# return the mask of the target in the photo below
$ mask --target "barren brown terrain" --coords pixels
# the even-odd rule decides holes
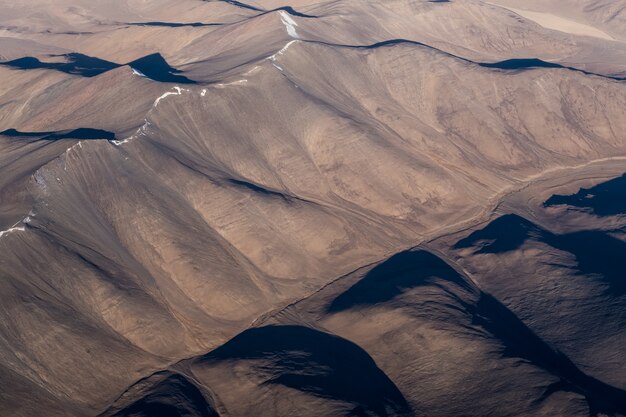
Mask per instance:
[[[626,2],[619,0],[328,0],[173,1],[169,0],[0,0],[0,416],[156,417],[241,416],[626,416]]]

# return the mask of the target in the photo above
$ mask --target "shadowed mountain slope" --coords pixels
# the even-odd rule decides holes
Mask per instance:
[[[540,415],[559,409],[561,414],[569,407],[562,401],[573,393],[584,396],[592,413],[619,414],[625,412],[624,391],[585,374],[564,354],[540,338],[521,320],[498,300],[482,291],[435,255],[424,251],[409,251],[395,256],[374,267],[349,288],[333,296],[335,285],[339,289],[345,285],[338,282],[326,288],[320,293],[280,313],[278,321],[301,320],[312,320],[367,347],[381,368],[391,376],[419,415],[442,415],[460,411],[465,415],[480,415],[487,406],[499,415],[497,397],[513,397],[516,391],[536,378],[544,378],[544,390],[535,403],[518,403],[525,413]],[[483,355],[494,355],[519,361],[520,370],[491,369],[489,376],[465,376],[465,382],[476,383],[493,403],[486,399],[476,403],[467,387],[462,393],[451,388],[455,382],[427,372],[428,366],[434,362],[456,364],[456,372],[464,373],[464,368],[475,369],[472,363],[481,363]],[[500,372],[516,374],[514,385],[490,385],[491,378]],[[417,386],[448,386],[436,396],[425,395]],[[463,339],[463,347],[448,344],[448,349],[437,346],[444,340],[450,342],[456,338]],[[527,366],[536,367],[546,374],[542,377],[522,370]],[[473,353],[461,364],[454,359],[465,351]],[[584,409],[575,412],[575,401],[570,397],[571,414],[585,413]],[[423,344],[409,355],[409,349],[420,339]],[[400,353],[405,360],[397,364],[393,358]],[[422,337],[417,341],[408,335]],[[521,390],[530,392],[530,385]]]
[[[210,381],[210,374],[214,372],[212,367],[222,368],[224,363],[231,363],[237,367],[250,366],[258,371],[263,379],[260,385],[264,391],[272,391],[272,385],[278,385],[323,399],[330,403],[337,401],[343,403],[343,415],[369,415],[386,416],[411,414],[409,407],[401,393],[365,352],[356,345],[338,337],[310,328],[299,326],[267,326],[246,331],[211,353],[194,361],[191,368],[195,376],[201,380],[206,377]],[[254,406],[260,415],[284,415],[286,410],[267,408],[271,406],[271,402],[257,402]],[[281,395],[290,396],[287,390]],[[244,402],[253,405],[249,401]]]
[[[78,75],[84,77],[94,77],[114,69],[121,67],[122,65],[97,58],[88,56],[78,53],[70,53],[65,55],[53,55],[48,58],[61,58],[63,62],[43,62],[34,57],[25,57],[6,62],[0,62],[0,64],[13,68],[24,70],[43,69],[54,70],[73,75]],[[159,53],[154,53],[125,64],[137,71],[142,75],[154,81],[185,84],[193,83],[193,81],[184,76],[178,74],[183,71],[172,68]]]
[[[613,353],[617,346],[623,342],[624,334],[619,330],[626,321],[621,304],[624,300],[624,268],[623,255],[626,251],[625,243],[616,234],[598,230],[584,230],[561,234],[554,234],[516,215],[507,215],[497,219],[482,229],[474,232],[457,243],[456,247],[463,256],[462,264],[480,278],[481,285],[500,297],[506,297],[508,306],[517,313],[524,316],[535,332],[552,344],[560,346],[561,350],[589,373],[624,390],[625,386],[618,370],[625,359]],[[465,248],[477,254],[471,257]]]
[[[8,222],[11,229],[0,241],[6,249],[1,272],[10,283],[24,276],[19,293],[38,293],[40,286],[56,288],[54,295],[39,295],[50,305],[61,299],[95,328],[106,322],[106,330],[92,338],[93,350],[118,352],[121,361],[106,372],[129,368],[130,360],[109,343],[110,332],[146,354],[144,365],[113,379],[98,366],[107,383],[78,401],[100,409],[139,375],[214,348],[240,332],[263,313],[304,296],[332,279],[451,224],[476,216],[484,209],[484,202],[521,178],[564,165],[584,163],[588,158],[620,154],[625,146],[613,132],[621,130],[620,105],[626,98],[623,84],[562,69],[542,68],[516,73],[487,69],[420,45],[395,44],[367,50],[296,42],[275,55],[242,69],[245,74],[210,85],[183,85],[146,94],[155,84],[120,68],[89,79],[72,80],[64,94],[77,82],[92,80],[104,84],[120,79],[128,89],[126,101],[137,102],[132,93],[141,91],[136,108],[147,107],[139,128],[131,136],[117,135],[115,142],[85,141],[37,169],[27,184],[29,210]],[[449,408],[434,392],[420,407],[421,397],[401,385],[416,386],[410,376],[387,372],[412,407],[456,413],[475,400],[475,390]],[[47,386],[59,392],[78,392],[85,386],[54,365],[39,371]],[[66,333],[58,340],[59,348],[72,353],[73,366],[90,362],[74,348],[85,343],[83,334],[62,326]],[[38,362],[54,363],[49,351],[9,343],[10,349],[23,350],[25,363],[13,365],[16,372]],[[348,296],[334,306],[338,315],[354,314],[345,308],[369,302],[371,295]],[[40,321],[54,329],[73,316],[63,314]],[[580,88],[596,89],[593,105],[580,101]],[[529,383],[521,383],[504,390],[520,400]],[[26,332],[28,323],[7,321],[7,332]],[[396,299],[404,284],[374,293]],[[62,115],[53,106],[39,117],[42,122]],[[475,406],[475,415],[496,404],[487,399]],[[9,126],[25,132],[38,130],[35,119],[29,119],[33,127]],[[26,308],[17,301],[11,314],[26,314]],[[478,344],[486,359],[491,346]],[[610,94],[613,105],[600,106]],[[88,301],[75,294],[94,294]],[[493,374],[492,384],[505,374]],[[32,258],[42,263],[22,262]]]
[[[6,62],[0,64],[23,70],[32,69],[51,69],[71,74],[87,77],[92,77],[118,67],[120,65],[107,61],[77,53],[71,53],[64,56],[67,62],[42,62],[38,59],[34,57],[26,57]]]
[[[618,178],[597,185],[588,189],[580,189],[576,194],[568,195],[554,195],[544,202],[544,207],[564,205],[577,209],[588,210],[592,213],[599,216],[610,216],[626,214],[626,174]]]
[[[16,138],[22,137],[27,138],[36,138],[39,140],[48,140],[71,139],[89,140],[98,139],[115,140],[115,134],[101,129],[83,128],[79,128],[70,131],[60,132],[21,132],[14,129],[10,129],[0,132],[0,135]]]
[[[182,375],[168,372],[159,372],[136,383],[116,401],[116,405],[99,416],[124,417],[219,417],[219,415],[204,395],[195,385]],[[122,406],[131,396],[141,395],[140,399]]]
[[[573,255],[580,275],[598,279],[606,286],[607,293],[616,296],[623,296],[626,292],[626,281],[624,274],[626,267],[626,260],[623,256],[626,251],[626,243],[608,233],[599,231],[583,231],[560,235],[556,235],[535,226],[526,220],[515,215],[506,215],[499,218],[480,231],[476,231],[456,244],[456,249],[479,246],[476,253],[487,254],[498,254],[517,250],[525,244],[527,240],[538,240],[556,249]]]
[[[259,0],[239,2],[184,0],[37,0],[0,2],[0,123],[0,414],[62,416],[131,415],[362,415],[575,416],[623,413],[626,323],[623,269],[625,232],[619,180],[595,188],[596,183],[624,172],[626,118],[625,47],[618,32],[621,8],[602,1],[576,0],[570,9],[559,0],[529,10],[580,23],[572,27],[510,10],[505,1],[373,1]]]

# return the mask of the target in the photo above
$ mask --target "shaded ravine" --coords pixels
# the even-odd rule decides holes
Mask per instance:
[[[577,392],[585,396],[589,405],[592,415],[603,414],[626,413],[626,391],[617,388],[590,376],[581,371],[566,355],[543,340],[530,329],[512,312],[494,297],[483,292],[473,312],[474,323],[481,326],[495,336],[503,343],[504,349],[502,353],[504,357],[520,358],[528,361],[538,367],[560,378],[564,390]],[[549,390],[555,387],[548,387]]]
[[[50,57],[65,58],[65,62],[43,62],[37,58],[33,57],[26,57],[4,62],[0,62],[0,65],[7,66],[19,70],[33,70],[38,69],[53,70],[73,75],[85,77],[94,77],[126,65],[132,68],[145,77],[158,82],[186,84],[194,84],[194,81],[182,75],[182,71],[170,66],[160,53],[156,53],[150,54],[125,64],[120,64],[77,53],[71,53],[63,55],[50,55]]]
[[[158,82],[186,84],[196,84],[194,80],[182,75],[183,71],[170,66],[160,53],[154,53],[124,64],[120,64],[77,53],[70,53],[63,55],[50,55],[54,57],[64,57],[66,62],[43,62],[34,57],[24,57],[0,63],[2,65],[21,70],[42,69],[55,70],[69,74],[87,77],[93,77],[126,65],[135,70],[137,74]],[[477,62],[445,51],[421,42],[404,39],[392,39],[369,45],[360,45],[338,44],[323,41],[300,39],[303,42],[328,46],[359,49],[374,49],[401,44],[420,46],[459,60],[486,68],[505,71],[518,71],[542,68],[563,69],[577,72],[587,75],[596,76],[617,81],[625,81],[626,77],[613,76],[595,73],[573,67],[550,62],[535,58],[528,58],[510,59],[498,62]],[[218,23],[198,23],[138,22],[127,25],[178,27],[191,26],[193,27],[222,25]],[[289,7],[283,7],[277,9],[261,13],[261,15],[282,10],[299,17],[312,18],[316,17],[301,14]]]
[[[237,7],[250,10],[263,12],[264,10],[251,5],[234,0],[219,0],[222,2],[230,4]]]
[[[66,62],[43,62],[34,57],[25,57],[5,62],[0,62],[1,65],[23,70],[38,69],[46,69],[59,71],[64,73],[86,77],[93,77],[121,66],[116,63],[78,53],[69,53],[64,55],[50,55],[50,57],[62,57],[66,59]]]
[[[626,157],[618,156],[596,159],[580,165],[548,169],[516,184],[496,195],[489,205],[488,210],[475,216],[471,219],[460,222],[452,228],[448,227],[443,228],[438,232],[431,234],[424,242],[407,246],[391,253],[387,253],[377,261],[374,261],[356,268],[349,272],[335,277],[310,293],[298,299],[281,306],[266,311],[253,320],[247,330],[242,330],[242,332],[262,326],[272,318],[277,316],[289,309],[312,298],[342,281],[348,279],[354,274],[383,263],[387,259],[406,251],[418,249],[441,237],[449,236],[453,234],[467,230],[485,223],[496,211],[502,201],[514,194],[522,191],[528,186],[545,176],[558,171],[566,171],[585,167],[602,162],[626,159]],[[192,357],[181,358],[172,361],[169,366],[160,370],[170,369],[188,361],[191,361],[202,356],[190,356]],[[469,281],[473,282],[464,269],[453,261],[446,260],[461,276],[466,276]],[[555,390],[555,387],[549,387],[543,397],[550,396],[550,390]],[[560,382],[564,386],[571,387],[565,382]],[[426,249],[433,252],[431,248]],[[161,372],[157,370],[155,373]]]
[[[293,7],[289,6],[284,6],[269,10],[262,9],[245,3],[234,0],[219,0],[222,2],[241,8],[258,12],[262,13],[252,17],[257,17],[266,14],[278,11],[284,11],[293,16],[304,18],[315,18],[316,16],[309,15],[296,11]]]
[[[558,235],[540,227],[518,215],[508,214],[498,218],[490,223],[484,228],[473,233],[456,243],[454,249],[475,248],[474,254],[497,254],[509,252],[518,249],[529,239],[534,239],[546,244],[558,250],[572,254],[577,262],[577,275],[600,281],[605,288],[605,293],[613,297],[618,297],[626,294],[626,280],[624,274],[626,270],[626,242],[612,236],[608,232],[591,230],[574,232]]]
[[[145,22],[126,22],[122,24],[132,26],[141,26],[164,27],[169,27],[173,28],[184,27],[202,27],[221,26],[225,24],[221,23],[207,23],[197,22],[185,23],[173,22],[151,21]]]
[[[563,69],[581,73],[587,75],[600,77],[617,81],[626,81],[626,77],[620,77],[596,73],[573,67],[546,61],[536,58],[518,58],[495,62],[479,62],[450,53],[436,47],[421,42],[404,39],[394,39],[383,41],[368,45],[361,45],[339,44],[315,40],[311,40],[301,39],[302,42],[325,45],[325,46],[349,48],[356,49],[375,49],[388,46],[399,45],[412,45],[426,48],[467,63],[473,64],[485,68],[507,71],[520,71],[541,68]]]
[[[426,250],[408,250],[396,254],[375,266],[361,279],[348,289],[335,298],[328,306],[326,310],[327,313],[335,313],[366,305],[372,305],[388,301],[403,293],[406,289],[430,283],[433,277],[446,280],[468,291],[473,291],[472,286],[456,271],[440,258]],[[420,278],[415,278],[417,272]]]
[[[16,138],[28,138],[45,141],[51,141],[65,139],[95,140],[99,139],[110,140],[115,140],[116,138],[115,133],[106,130],[89,128],[76,128],[78,129],[59,131],[24,132],[14,129],[10,129],[0,132],[0,135]]]
[[[115,405],[99,415],[101,417],[219,417],[219,413],[215,409],[212,398],[207,398],[195,384],[183,375],[167,371],[161,371],[139,381],[127,390],[117,401]],[[127,399],[133,396],[134,390],[143,394],[136,399]]]
[[[283,11],[293,16],[303,18],[314,19],[318,17],[313,15],[308,15],[297,11],[291,7],[289,6],[285,6],[270,10],[269,10],[259,15],[259,16],[279,11]]]
[[[154,53],[132,61],[126,64],[148,78],[156,81],[168,83],[191,84],[195,84],[196,82],[180,74],[184,72],[170,66],[160,53]]]
[[[553,195],[543,203],[543,207],[568,206],[568,211],[570,208],[584,210],[601,217],[607,216],[626,215],[626,173],[621,176],[589,188],[581,188],[577,193],[569,195]]]
[[[472,324],[485,330],[502,345],[501,356],[522,359],[559,378],[565,390],[573,391],[585,396],[593,413],[626,413],[626,391],[617,388],[585,374],[564,354],[543,340],[499,300],[477,287],[470,278],[465,276],[460,267],[452,267],[453,262],[441,258],[426,250],[401,252],[378,265],[348,289],[333,299],[328,308],[328,312],[334,313],[368,305],[379,305],[391,300],[411,288],[434,285],[439,286],[438,281],[446,281],[454,285],[448,287],[475,292],[478,296],[475,302],[468,301],[457,291],[446,291],[472,318]]]
[[[262,385],[281,385],[319,397],[341,401],[355,405],[350,415],[368,415],[374,413],[379,416],[398,415],[410,415],[411,411],[407,401],[395,385],[376,364],[367,352],[357,345],[341,337],[305,326],[295,325],[271,325],[247,330],[211,352],[193,361],[196,366],[209,365],[220,362],[263,361],[263,365],[258,368],[265,380]]]
[[[157,417],[162,416],[217,416],[219,397],[213,398],[211,387],[202,385],[197,380],[199,374],[211,371],[211,367],[221,363],[238,364],[248,364],[259,371],[264,380],[260,385],[281,385],[313,396],[351,404],[350,415],[408,416],[413,415],[407,401],[395,385],[375,363],[368,353],[357,345],[338,336],[300,325],[271,325],[247,329],[205,355],[196,356],[179,362],[169,369],[184,369],[184,375],[172,370],[158,371],[134,383],[104,411],[98,415],[102,417],[143,416]],[[207,415],[188,411],[202,409],[208,404]],[[157,406],[162,406],[170,414],[159,414]],[[169,389],[173,376],[179,388]],[[154,380],[161,381],[163,375],[169,375],[166,380],[155,384]],[[155,411],[157,414],[140,414],[146,411]]]
[[[340,294],[332,301],[328,311],[333,313],[367,305],[380,304],[393,299],[408,289],[421,286],[440,285],[438,281],[449,281],[453,286],[477,295],[475,301],[469,301],[456,291],[448,291],[452,298],[470,316],[473,325],[484,330],[500,343],[502,357],[521,359],[558,378],[560,382],[548,386],[539,401],[558,391],[571,391],[581,394],[587,399],[592,415],[622,413],[626,412],[626,392],[585,374],[565,355],[541,339],[504,305],[494,297],[478,288],[458,269],[434,254],[425,250],[401,252],[378,265],[346,291]],[[278,384],[324,398],[344,401],[355,405],[354,412],[358,414],[360,409],[384,416],[388,415],[386,409],[393,409],[398,415],[409,415],[411,411],[406,400],[392,381],[377,366],[368,353],[357,345],[338,336],[304,326],[295,325],[271,325],[248,329],[210,352],[187,361],[191,368],[210,366],[222,362],[254,362],[260,360],[268,362],[258,370],[265,376],[265,384]],[[143,403],[145,398],[139,398],[135,403]]]

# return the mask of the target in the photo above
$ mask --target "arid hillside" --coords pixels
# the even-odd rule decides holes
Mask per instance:
[[[452,0],[332,1],[72,0],[0,1],[0,321],[0,416],[91,416],[551,416],[626,415],[626,275],[626,21],[624,1],[564,1]]]

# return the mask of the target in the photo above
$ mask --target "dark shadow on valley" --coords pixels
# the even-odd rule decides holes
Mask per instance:
[[[427,251],[420,250],[418,251],[406,251],[395,255],[372,269],[360,280],[346,291],[334,299],[327,309],[328,312],[336,312],[346,310],[359,305],[371,305],[388,301],[401,294],[408,289],[433,283],[437,280],[446,280],[470,291],[471,289],[466,280],[451,267],[441,259]]]
[[[63,57],[66,62],[43,62],[34,57],[25,57],[10,61],[0,63],[0,65],[3,65],[18,69],[26,70],[37,69],[48,69],[85,77],[91,77],[96,76],[115,68],[117,68],[121,65],[115,63],[78,53],[71,53],[64,55],[50,55],[53,57]]]
[[[626,173],[620,177],[611,180],[587,189],[582,187],[577,193],[570,195],[554,195],[544,202],[544,207],[548,207],[560,205],[565,205],[577,208],[585,209],[598,216],[605,216],[626,215]]]
[[[221,0],[221,1],[232,5],[238,7],[245,9],[254,11],[261,12],[258,16],[282,10],[290,14],[291,15],[303,18],[316,18],[316,16],[308,15],[297,11],[290,6],[285,6],[270,10],[266,10],[241,2],[234,0]]]
[[[580,393],[586,397],[593,415],[599,413],[610,414],[626,412],[626,391],[614,387],[585,374],[564,354],[546,343],[530,329],[513,313],[496,299],[490,295],[482,293],[477,303],[469,309],[473,317],[473,323],[485,329],[500,341],[503,346],[502,354],[507,357],[524,359],[560,378],[559,386],[549,386],[543,396],[546,397],[556,391],[571,391]]]
[[[276,191],[271,190],[245,180],[231,179],[227,179],[228,183],[238,188],[245,189],[251,191],[256,194],[273,197],[278,197],[288,202],[292,201],[291,197],[283,193]]]
[[[15,129],[10,129],[0,132],[0,135],[18,138],[35,138],[38,140],[51,141],[65,139],[94,140],[100,139],[109,140],[115,140],[115,133],[101,129],[83,128],[79,128],[77,129],[64,131],[32,132],[22,132]]]
[[[345,339],[304,326],[288,325],[290,326],[269,326],[247,330],[217,349],[197,361],[201,362],[255,360],[265,360],[258,368],[268,378],[265,384],[278,384],[317,396],[351,403],[355,406],[350,415],[368,415],[372,413],[382,416],[411,414],[408,403],[394,384],[377,366],[370,356],[357,345]]]
[[[474,61],[445,51],[436,47],[416,41],[399,38],[400,39],[391,39],[379,42],[369,45],[361,45],[339,44],[317,41],[308,40],[306,42],[339,47],[362,49],[374,49],[387,46],[398,45],[411,45],[423,47],[437,52],[458,60],[485,68],[496,69],[512,72],[540,68],[559,68],[582,73],[586,75],[596,76],[618,81],[625,81],[626,77],[598,74],[577,68],[549,62],[535,58],[518,58],[495,62],[488,63]]]
[[[289,6],[284,6],[269,11],[266,13],[269,13],[277,11],[284,11],[293,16],[304,18],[317,18],[317,16],[309,15],[296,11],[296,10]]]
[[[127,64],[147,77],[155,81],[164,82],[186,84],[193,84],[196,82],[184,76],[179,74],[183,72],[170,66],[162,56],[158,53],[155,53],[131,62]]]
[[[128,22],[123,24],[131,26],[141,26],[164,27],[170,27],[174,28],[181,27],[200,27],[221,26],[221,23],[203,23],[199,22],[185,23],[167,22],[153,21],[148,22]]]
[[[527,220],[517,215],[509,214],[496,219],[483,229],[474,232],[467,237],[456,243],[455,248],[474,248],[476,254],[500,254],[518,249],[527,241],[531,239],[544,243],[556,249],[574,254],[577,264],[576,270],[578,275],[596,278],[606,287],[606,293],[612,296],[621,296],[626,294],[626,243],[602,231],[583,231],[557,235],[540,228]]]
[[[608,75],[598,74],[581,69],[550,62],[535,58],[518,58],[490,63],[476,63],[481,67],[511,71],[516,71],[539,68],[551,68],[564,69],[581,73],[587,75],[592,75],[619,81],[624,81],[626,78],[622,77]]]
[[[473,328],[484,330],[502,346],[501,354],[506,357],[522,359],[558,377],[561,381],[559,385],[547,387],[544,398],[556,391],[571,391],[580,393],[586,397],[592,410],[605,413],[626,412],[626,392],[602,382],[585,374],[567,357],[541,339],[501,302],[492,296],[472,286],[466,279],[443,260],[426,251],[402,252],[375,268],[360,281],[334,299],[328,312],[335,312],[352,308],[359,305],[384,303],[401,293],[405,288],[426,285],[436,287],[449,296],[448,301],[437,301],[435,294],[432,302],[439,303],[441,309],[455,310],[454,320],[458,320],[458,312],[463,311],[470,319]],[[519,243],[525,234],[534,233],[530,223],[520,218],[506,218],[496,223],[498,230],[507,230],[507,226],[518,224],[521,230],[514,232],[514,243]],[[427,312],[418,316],[437,321],[425,304],[407,307]],[[516,246],[508,243],[504,246],[496,245],[497,249],[507,249]],[[492,234],[481,231],[480,237],[493,237]],[[456,285],[441,285],[444,280]],[[462,289],[471,289],[474,291],[464,293]],[[572,241],[572,246],[578,246],[579,242]],[[581,236],[581,241],[586,240],[588,236]],[[589,259],[598,255],[593,253]],[[587,258],[580,263],[586,264]],[[388,304],[389,308],[396,308],[392,305]]]
[[[457,242],[454,246],[455,249],[470,248],[475,248],[474,253],[478,254],[489,253],[495,254],[509,252],[517,249],[530,238],[545,239],[548,233],[531,222],[519,216],[512,214],[506,214],[490,222],[485,228],[473,232],[467,237]]]
[[[93,77],[123,66],[119,64],[77,53],[70,53],[63,55],[49,55],[52,57],[61,57],[65,60],[62,62],[43,62],[34,57],[25,57],[10,61],[0,63],[2,65],[21,70],[45,69],[59,71],[64,73],[86,77]],[[126,64],[138,71],[143,75],[150,79],[160,82],[188,84],[192,84],[196,82],[180,74],[184,71],[171,67],[159,53],[155,53],[138,59]]]
[[[113,413],[105,413],[100,416],[129,417],[220,417],[205,398],[199,389],[182,375],[166,372],[160,372],[136,383],[132,388],[139,388],[143,396],[131,404]]]
[[[264,10],[247,4],[234,0],[221,0],[221,1],[232,5],[238,7],[250,10],[255,11],[263,12]]]
[[[520,59],[511,59],[503,61],[492,63],[480,63],[479,65],[483,67],[490,68],[494,68],[506,70],[516,70],[532,68],[566,68],[559,64],[549,62],[534,58],[522,58]]]

